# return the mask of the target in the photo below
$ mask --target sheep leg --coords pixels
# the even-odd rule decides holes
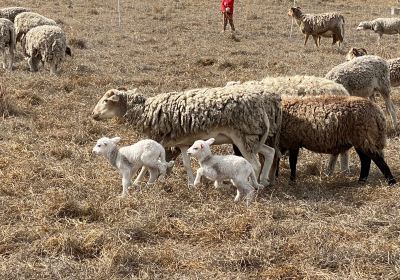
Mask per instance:
[[[28,64],[30,68],[30,71],[33,72],[37,72],[38,70],[38,66],[39,60],[36,56],[32,55],[28,60]]]
[[[14,50],[13,48],[9,48],[9,57],[10,55],[9,70],[11,71],[13,69],[14,59]]]
[[[141,170],[139,174],[136,179],[135,179],[133,184],[135,185],[139,185],[139,183],[143,180],[143,176],[144,177],[147,170],[147,167],[145,166],[144,165],[141,169]]]
[[[201,178],[203,175],[203,170],[204,172],[203,168],[200,168],[197,170],[196,177],[193,184],[195,186],[193,187],[198,187],[201,183]]]
[[[318,48],[319,47],[318,42],[318,36],[316,35],[312,35],[313,38],[316,46]]]
[[[330,155],[330,156],[326,172],[326,175],[330,176],[331,175],[332,175],[335,169],[336,164],[338,156],[338,154],[334,154]]]
[[[309,34],[305,34],[305,38],[304,45],[305,47],[308,40],[309,36]]]
[[[381,155],[377,152],[366,152],[366,154],[378,167],[384,176],[386,180],[389,185],[393,185],[396,184],[396,180],[393,176],[389,167],[385,161],[382,155]]]
[[[289,152],[289,161],[291,173],[290,178],[291,181],[295,181],[296,179],[296,169],[298,157],[299,151],[298,147],[297,149],[290,149]]]
[[[187,146],[182,146],[178,147],[180,148],[182,156],[183,164],[186,170],[187,174],[187,179],[188,185],[189,187],[194,185],[194,177],[189,156],[188,157],[187,151],[189,147]]]
[[[2,50],[3,62],[3,69],[6,69],[7,61],[6,57],[6,53],[5,49]]]
[[[251,163],[251,165],[252,165],[257,177],[260,175],[261,167],[261,165],[256,156],[256,154],[249,153],[245,148],[244,145],[240,139],[239,141],[239,138],[234,137],[230,140],[232,140],[239,150],[243,157]]]
[[[365,153],[360,149],[356,148],[357,153],[359,156],[361,164],[361,168],[360,173],[359,182],[366,182],[369,174],[371,161],[371,158]]]
[[[385,104],[388,111],[391,116],[392,122],[392,124],[395,130],[397,127],[397,116],[395,106],[389,96],[388,96],[386,97],[385,98]]]
[[[259,151],[264,157],[264,162],[260,177],[260,183],[265,186],[269,186],[269,174],[275,158],[275,149],[271,147],[264,144],[263,143],[260,147]]]
[[[340,154],[340,163],[341,171],[345,173],[350,173],[349,162],[349,151],[346,151]]]
[[[232,145],[233,147],[233,151],[234,153],[233,154],[238,156],[242,156],[242,155],[239,149],[236,145]]]
[[[128,190],[131,185],[131,179],[133,175],[134,174],[135,174],[139,167],[140,166],[135,166],[131,169],[127,168],[125,168],[121,170],[122,178],[122,184],[123,190],[121,196],[122,197],[126,197],[128,194]]]

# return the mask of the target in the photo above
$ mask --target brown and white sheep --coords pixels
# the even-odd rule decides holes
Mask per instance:
[[[343,16],[339,13],[335,12],[328,13],[314,14],[306,14],[302,12],[300,7],[291,7],[288,12],[288,16],[293,17],[296,21],[302,33],[305,34],[305,39],[304,44],[305,46],[310,35],[313,37],[316,46],[319,47],[320,43],[321,37],[333,37],[333,43],[331,44],[336,44],[337,41],[339,45],[343,42],[344,36],[344,25],[345,21]]]

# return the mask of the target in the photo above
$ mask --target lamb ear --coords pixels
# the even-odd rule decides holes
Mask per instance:
[[[360,49],[364,51],[366,55],[368,54],[365,48],[362,48]]]
[[[215,139],[213,138],[211,138],[205,141],[208,145],[212,145],[215,141]]]
[[[112,142],[116,144],[120,142],[121,138],[119,137],[115,137],[111,139]]]

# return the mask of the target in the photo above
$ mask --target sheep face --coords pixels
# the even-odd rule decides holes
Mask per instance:
[[[347,54],[346,56],[346,60],[351,60],[356,57],[363,56],[368,54],[366,50],[367,49],[361,48],[351,48]]]
[[[193,145],[187,150],[187,154],[190,156],[193,156],[199,159],[206,157],[206,156],[211,154],[210,145],[214,143],[215,139],[213,138],[211,138],[205,141],[201,140],[199,140],[195,141]]]
[[[104,95],[98,102],[93,110],[92,115],[93,119],[98,120],[105,119],[109,119],[114,117],[121,116],[125,113],[126,109],[126,102],[124,103],[118,91],[114,90],[108,90]]]
[[[302,14],[301,9],[300,7],[293,7],[289,9],[288,14],[289,17],[299,18],[301,15]]]
[[[367,30],[371,29],[371,24],[367,21],[363,21],[362,23],[361,21],[356,30]]]
[[[110,138],[106,137],[103,137],[99,139],[94,147],[93,146],[92,152],[98,155],[106,155],[110,153],[113,149],[115,149],[116,144],[122,139],[119,137]]]

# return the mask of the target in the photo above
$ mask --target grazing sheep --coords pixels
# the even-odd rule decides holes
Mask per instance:
[[[325,77],[343,85],[348,91],[350,95],[368,98],[372,97],[375,91],[379,91],[385,101],[386,107],[392,118],[392,123],[395,128],[397,127],[397,116],[395,107],[391,99],[390,92],[390,86],[389,65],[385,60],[377,56],[366,55],[352,59],[334,67],[334,68],[327,73]]]
[[[356,57],[368,55],[367,50],[363,48],[357,48],[352,47],[349,51],[346,56],[346,60],[348,61],[351,60]]]
[[[234,200],[236,203],[243,197],[247,199],[247,204],[253,199],[254,193],[254,188],[259,189],[263,188],[263,185],[258,184],[255,172],[251,164],[247,160],[242,157],[231,155],[213,155],[209,146],[214,143],[215,139],[211,138],[205,141],[201,140],[195,141],[193,145],[187,150],[188,155],[196,157],[199,161],[200,167],[197,171],[196,177],[194,183],[195,187],[201,184],[201,176],[203,176],[213,181],[216,188],[222,186],[224,180],[230,180],[237,189],[237,194]]]
[[[337,154],[342,153],[354,146],[360,158],[361,164],[361,170],[359,180],[362,182],[366,181],[369,173],[371,160],[374,161],[385,177],[389,185],[394,185],[396,181],[393,176],[383,157],[383,149],[386,144],[386,122],[384,114],[376,104],[367,99],[349,96],[316,96],[308,97],[282,96],[282,103],[283,116],[282,121],[282,128],[279,146],[282,152],[289,150],[289,157],[291,173],[290,179],[295,181],[296,175],[296,166],[299,149],[303,147],[314,152],[321,153]]]
[[[304,44],[305,46],[310,35],[313,37],[316,46],[319,47],[320,45],[321,36],[326,37],[333,37],[333,44],[339,43],[343,42],[344,36],[344,18],[341,14],[334,12],[330,13],[316,14],[306,14],[302,12],[300,7],[291,7],[288,12],[288,16],[293,17],[296,21],[302,33],[305,34],[305,39]]]
[[[9,20],[4,18],[0,18],[0,51],[2,52],[3,58],[3,68],[6,69],[12,70],[14,59],[14,53],[16,44],[16,40],[15,31],[13,23]],[[7,67],[7,61],[6,50],[8,49],[9,58],[9,62]]]
[[[371,21],[364,21],[359,24],[357,28],[357,30],[373,30],[374,32],[378,34],[378,43],[380,43],[380,39],[382,38],[383,34],[390,34],[388,35],[396,34],[400,34],[400,18],[378,18]]]
[[[307,96],[324,95],[340,95],[349,96],[348,91],[340,84],[322,77],[295,75],[297,76],[267,77],[260,81],[249,81],[242,84],[243,85],[261,85],[271,91],[281,95]],[[349,159],[348,152],[344,152],[341,156],[341,170],[344,172],[349,172]],[[337,156],[332,155],[330,159],[326,173],[329,175],[333,173],[335,166]],[[240,81],[236,82],[232,81],[227,83],[226,86],[234,86],[241,83]],[[236,146],[233,146],[236,155],[241,155]]]
[[[66,41],[66,37],[64,31],[58,26],[45,25],[43,26],[39,26],[32,29],[26,34],[26,52],[29,57],[28,63],[30,67],[30,71],[38,71],[38,67],[40,60],[44,64],[45,62],[49,63],[50,67],[50,74],[57,74],[65,57],[66,52],[67,48]]]
[[[148,139],[142,140],[132,145],[118,148],[117,143],[122,139],[119,137],[110,138],[104,137],[99,139],[93,149],[94,153],[102,155],[107,158],[111,165],[119,170],[122,176],[122,184],[123,188],[122,195],[124,198],[128,193],[128,189],[131,185],[131,177],[141,168],[143,168],[134,182],[136,186],[141,180],[146,170],[149,169],[150,173],[150,177],[148,181],[148,185],[154,183],[157,177],[161,179],[165,177],[167,168],[173,167],[174,162],[170,161],[168,164],[165,160],[165,150],[160,144],[155,141]]]
[[[33,28],[40,26],[46,25],[50,25],[57,26],[57,23],[53,20],[36,13],[32,12],[24,12],[19,14],[15,17],[15,19],[14,24],[17,36],[16,41],[21,43],[22,48],[25,55],[26,34]]]
[[[16,16],[21,13],[30,11],[30,9],[22,7],[8,7],[6,8],[0,9],[0,18],[5,18],[13,22],[14,22]]]
[[[393,58],[395,59],[391,59],[387,60],[388,64],[389,64],[390,78],[390,83],[392,87],[395,87],[400,86],[400,58]],[[361,48],[351,48],[346,57],[347,60],[351,60],[356,57],[367,55],[367,51],[365,49]]]
[[[183,92],[175,92],[165,93],[152,97],[146,97],[133,91],[108,90],[98,102],[93,111],[93,118],[97,120],[115,117],[123,117],[135,129],[160,142],[166,147],[179,147],[183,158],[183,163],[186,169],[188,178],[188,184],[192,186],[194,181],[187,150],[196,139],[205,139],[212,137],[216,139],[216,144],[233,143],[237,146],[246,159],[252,164],[257,174],[260,174],[261,167],[256,154],[261,153],[265,158],[260,180],[263,185],[269,185],[268,176],[275,153],[275,147],[279,138],[281,116],[280,97],[274,93],[268,92],[259,86],[249,87],[240,86],[232,88],[206,88],[190,90]],[[272,147],[265,145],[266,139],[268,144],[271,143]]]

